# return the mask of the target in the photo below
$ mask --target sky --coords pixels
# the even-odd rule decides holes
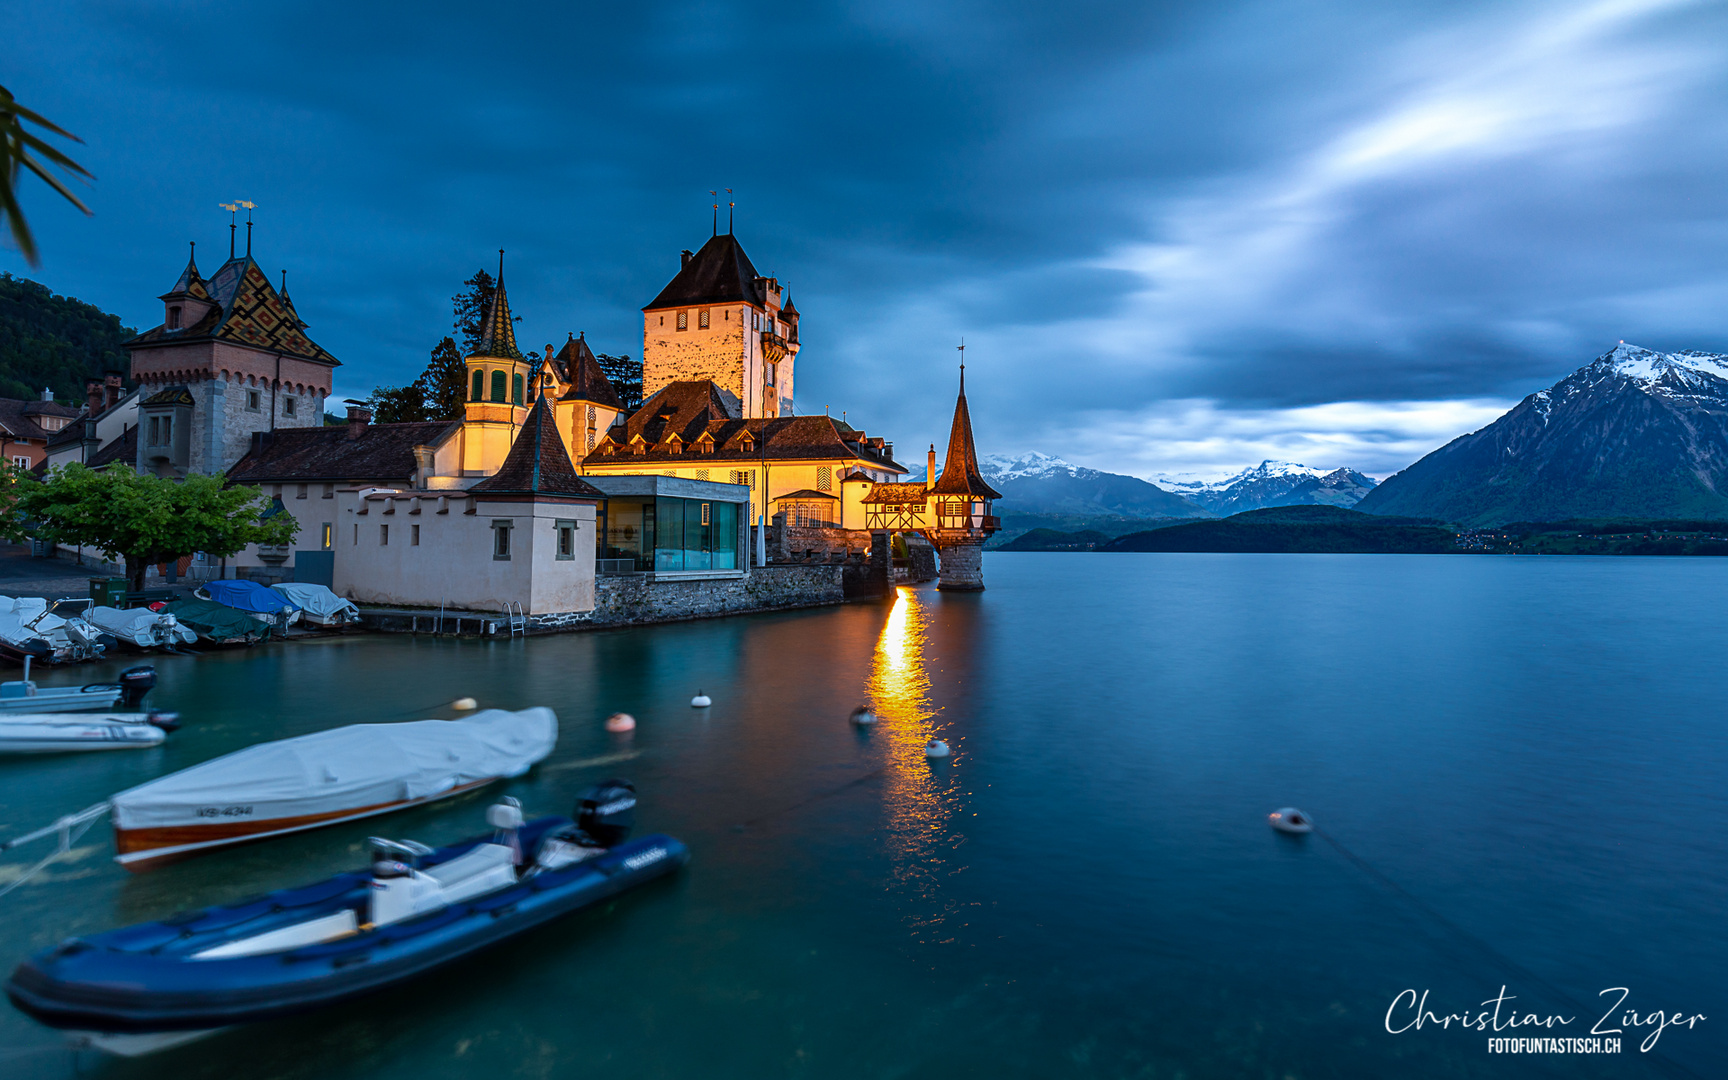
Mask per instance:
[[[38,269],[0,248],[0,267],[151,327],[194,239],[207,275],[226,256],[227,200],[257,203],[254,255],[273,278],[281,268],[311,336],[340,359],[333,401],[414,379],[450,322],[450,296],[503,247],[521,344],[537,348],[581,330],[599,352],[641,354],[640,311],[712,231],[711,189],[733,188],[737,234],[760,272],[781,277],[801,312],[796,411],[834,413],[894,443],[911,466],[926,443],[945,444],[964,339],[969,402],[981,453],[1043,452],[1109,472],[1221,475],[1268,458],[1389,475],[1615,345],[1728,351],[1728,6],[1720,2],[1290,2],[687,4],[7,3],[0,84],[83,139],[74,156],[94,173],[86,219],[29,178],[21,191],[44,257]]]

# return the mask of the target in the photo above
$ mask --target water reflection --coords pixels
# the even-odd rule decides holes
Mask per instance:
[[[930,614],[916,589],[901,587],[877,643],[869,684],[871,708],[878,718],[876,730],[885,741],[885,801],[887,838],[893,861],[892,888],[905,900],[903,917],[915,942],[922,944],[951,944],[965,921],[962,902],[946,894],[947,880],[964,870],[955,853],[966,837],[952,827],[959,812],[960,763],[934,765],[925,758],[925,743],[942,732],[930,694],[927,648]]]

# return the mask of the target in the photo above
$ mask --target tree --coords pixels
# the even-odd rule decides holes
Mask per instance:
[[[425,419],[443,421],[462,420],[468,393],[466,365],[454,339],[446,335],[432,351],[429,363],[419,381],[424,405]]]
[[[421,382],[417,381],[401,387],[380,387],[375,389],[366,401],[373,413],[373,420],[379,423],[395,423],[424,421],[428,418],[425,397]]]
[[[26,122],[59,136],[81,143],[82,141],[38,114],[17,104],[12,94],[0,86],[0,215],[8,221],[13,239],[31,266],[39,266],[39,257],[34,239],[16,197],[16,184],[21,168],[27,168],[88,216],[93,213],[46,166],[43,161],[31,155],[32,149],[63,172],[86,179],[94,179],[90,173],[67,156],[24,128]]]
[[[122,343],[138,334],[116,316],[71,297],[58,295],[36,282],[0,272],[0,397],[34,400],[47,387],[60,402],[83,403],[86,378],[101,372],[126,370],[130,361]]]
[[[595,359],[621,399],[627,412],[633,411],[641,406],[643,399],[643,366],[641,361],[635,361],[627,354],[618,357],[597,352]]]
[[[200,552],[220,557],[231,556],[251,544],[280,545],[291,543],[299,528],[291,514],[276,512],[274,500],[265,500],[259,487],[226,486],[222,477],[192,474],[179,481],[142,474],[120,464],[97,471],[77,463],[54,468],[43,481],[18,482],[10,489],[16,493],[13,516],[29,522],[32,535],[51,542],[96,548],[108,559],[123,559],[132,589],[142,589],[146,567]]]
[[[452,297],[453,311],[453,329],[462,346],[462,356],[475,355],[479,350],[485,313],[490,304],[494,289],[494,281],[486,270],[482,269],[464,283],[464,292]]]

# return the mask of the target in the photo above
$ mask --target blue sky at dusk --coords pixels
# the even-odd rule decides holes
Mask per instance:
[[[281,267],[313,338],[341,359],[339,397],[414,379],[449,322],[449,296],[504,246],[521,344],[537,348],[581,329],[598,351],[640,353],[640,309],[710,233],[709,188],[735,188],[738,234],[759,269],[786,281],[802,314],[797,411],[833,410],[907,451],[946,439],[957,340],[968,342],[968,388],[982,452],[1042,451],[1120,473],[1221,472],[1271,457],[1387,475],[1624,339],[1655,348],[1728,350],[1728,6],[1721,3],[996,3],[480,5],[85,3],[9,4],[0,84],[85,139],[75,155],[97,175],[86,220],[29,179],[22,190],[45,255],[39,270],[0,250],[0,266],[151,326],[194,238],[207,274],[227,251],[225,200],[258,203],[254,254],[273,278]]]

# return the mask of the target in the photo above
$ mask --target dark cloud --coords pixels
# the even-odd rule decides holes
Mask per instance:
[[[1135,470],[1246,464],[1268,444],[1364,457],[1312,462],[1389,471],[1422,440],[1554,379],[1621,337],[1660,347],[1728,348],[1724,230],[1724,10],[1699,4],[1081,4],[983,3],[527,5],[62,5],[23,7],[12,15],[9,88],[87,139],[79,154],[99,177],[89,222],[27,191],[48,261],[37,277],[145,325],[193,237],[216,263],[225,249],[219,200],[256,200],[262,264],[288,268],[295,298],[318,340],[343,359],[342,393],[412,378],[448,322],[448,296],[503,245],[524,342],[539,344],[580,329],[605,351],[638,351],[638,313],[709,227],[707,188],[735,187],[740,234],[759,267],[788,281],[804,315],[799,408],[839,408],[908,446],[944,436],[956,340],[970,341],[977,426],[991,450],[1041,449]],[[1235,434],[1198,437],[1203,419]]]

